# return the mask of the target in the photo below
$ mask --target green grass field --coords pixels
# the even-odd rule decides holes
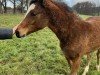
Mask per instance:
[[[69,67],[65,58],[59,46],[59,42],[57,38],[51,30],[47,28],[44,28],[44,29],[34,33],[24,38],[20,39],[19,39],[14,36],[14,38],[10,40],[4,40],[0,41],[0,75],[68,75],[68,74],[70,71]],[[3,14],[5,15],[0,15],[0,27],[6,27],[11,28],[18,24],[23,18],[23,15],[9,15]],[[100,72],[97,72],[96,69],[96,56],[94,52],[92,55],[93,56],[92,59],[89,72],[88,75],[100,75]],[[85,55],[82,59],[82,62],[81,67],[79,73],[79,75],[82,73],[86,63],[86,57]],[[89,16],[82,16],[83,18],[87,18]]]

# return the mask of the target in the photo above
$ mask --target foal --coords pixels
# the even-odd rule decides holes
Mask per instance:
[[[18,26],[16,30],[16,36],[20,38],[25,36],[31,33],[39,30],[42,29],[47,26],[54,32],[60,41],[60,45],[63,52],[64,53],[67,60],[70,66],[71,70],[71,71],[70,75],[77,75],[77,73],[81,63],[81,59],[83,55],[87,55],[88,57],[88,63],[83,74],[84,75],[88,72],[90,61],[90,52],[92,52],[96,50],[98,50],[97,56],[98,66],[98,70],[100,69],[99,64],[99,57],[100,49],[99,51],[100,45],[100,17],[93,17],[89,18],[85,21],[78,17],[72,10],[72,9],[67,6],[64,2],[60,2],[53,0],[31,0],[29,9],[28,10],[26,14],[24,19],[23,20]]]

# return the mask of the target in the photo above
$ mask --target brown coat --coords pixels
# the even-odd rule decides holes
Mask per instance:
[[[31,3],[30,8],[35,7],[34,9],[29,11],[24,20],[19,24],[17,29],[16,30],[16,34],[18,37],[22,37],[27,35],[31,33],[39,30],[44,28],[44,27],[48,25],[48,26],[56,35],[60,41],[60,45],[62,50],[65,55],[66,59],[67,59],[69,64],[71,68],[71,72],[70,75],[76,75],[80,65],[81,59],[82,56],[86,54],[90,59],[90,57],[89,53],[96,50],[100,48],[100,17],[91,17],[86,20],[82,20],[77,14],[73,12],[73,10],[64,3],[62,2],[58,2],[54,0],[32,0]],[[99,62],[99,54],[100,52],[99,49],[97,54],[98,60],[98,64]],[[89,65],[89,61],[88,59],[88,63]],[[35,5],[32,5],[33,4]]]

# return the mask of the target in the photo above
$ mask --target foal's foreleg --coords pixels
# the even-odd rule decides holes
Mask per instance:
[[[100,63],[99,65],[100,57],[100,48],[97,52],[97,70],[100,71]]]
[[[72,60],[71,71],[70,75],[77,75],[77,73],[79,69],[81,61],[81,58],[77,57],[79,58],[77,58],[74,60]]]
[[[90,63],[91,55],[89,54],[87,54],[87,64],[82,75],[86,75],[88,72]]]

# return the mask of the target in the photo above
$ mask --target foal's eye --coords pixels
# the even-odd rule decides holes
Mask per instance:
[[[29,14],[32,16],[36,16],[36,14],[32,13]]]

